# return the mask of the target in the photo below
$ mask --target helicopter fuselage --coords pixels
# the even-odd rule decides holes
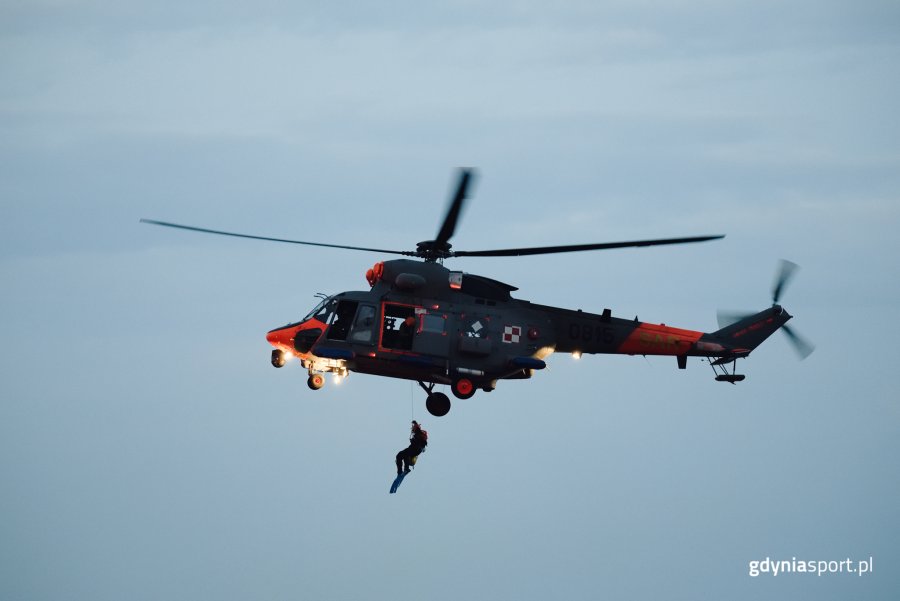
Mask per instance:
[[[511,297],[515,287],[489,278],[446,269],[441,262],[456,257],[514,257],[707,242],[725,237],[717,235],[472,250],[453,249],[451,242],[476,172],[462,168],[435,238],[419,242],[413,251],[261,236],[148,219],[140,222],[195,232],[300,245],[371,252],[417,258],[425,262],[397,259],[377,264],[365,274],[370,290],[341,293],[325,298],[302,320],[271,330],[266,337],[274,347],[270,361],[277,368],[296,357],[309,372],[308,387],[321,389],[329,372],[340,378],[354,372],[416,380],[427,393],[426,406],[433,415],[445,415],[451,408],[448,396],[433,389],[438,384],[448,384],[457,398],[470,398],[479,388],[489,392],[502,379],[530,378],[535,371],[546,367],[545,359],[553,352],[660,355],[676,356],[678,368],[685,369],[689,355],[707,358],[719,381],[737,383],[745,377],[734,372],[738,358],[743,358],[780,327],[804,358],[815,348],[785,324],[792,317],[777,304],[782,291],[798,266],[784,261],[773,291],[773,306],[760,312],[720,321],[721,330],[709,333],[614,317],[608,308],[598,314],[532,303]],[[725,365],[734,365],[729,374]]]
[[[484,277],[450,270],[437,263],[399,259],[378,264],[366,273],[371,290],[345,292],[325,298],[304,320],[271,330],[266,337],[274,347],[273,364],[277,365],[293,354],[309,370],[311,388],[321,387],[322,379],[314,381],[314,375],[332,372],[339,377],[355,372],[414,380],[424,383],[450,385],[455,397],[470,398],[477,389],[492,391],[498,380],[527,378],[546,366],[545,359],[553,352],[656,355],[675,355],[682,369],[688,356],[719,357],[744,355],[791,317],[778,306],[757,314],[752,324],[747,324],[744,340],[690,330],[614,317],[608,309],[599,314],[532,303],[511,297],[515,287]]]

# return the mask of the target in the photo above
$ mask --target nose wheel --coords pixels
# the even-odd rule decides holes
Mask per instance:
[[[313,390],[319,390],[324,386],[325,382],[325,378],[323,374],[319,373],[315,373],[310,375],[307,382],[308,387]]]

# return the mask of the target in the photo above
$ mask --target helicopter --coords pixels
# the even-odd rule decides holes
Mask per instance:
[[[296,359],[308,373],[307,386],[315,391],[323,388],[327,372],[343,379],[352,372],[416,381],[426,394],[426,408],[433,416],[445,416],[451,408],[450,397],[434,388],[446,384],[457,399],[469,399],[480,390],[489,393],[503,380],[528,379],[547,366],[546,360],[552,353],[654,355],[675,356],[678,369],[685,369],[688,357],[700,357],[711,364],[717,381],[735,384],[746,377],[736,373],[737,360],[745,358],[774,332],[782,328],[803,359],[814,349],[785,323],[793,317],[779,303],[781,293],[798,266],[785,260],[774,286],[771,307],[751,314],[720,314],[720,329],[709,333],[613,316],[608,308],[598,314],[534,303],[511,296],[518,288],[498,280],[445,267],[443,261],[457,257],[523,256],[583,251],[696,243],[722,239],[723,235],[472,251],[454,250],[450,244],[475,174],[474,169],[460,169],[455,189],[435,239],[419,242],[414,250],[394,250],[256,236],[147,219],[140,222],[196,232],[285,243],[355,250],[407,257],[377,262],[365,272],[368,289],[321,296],[321,301],[300,320],[270,330],[265,337],[272,346],[271,363],[277,369]]]

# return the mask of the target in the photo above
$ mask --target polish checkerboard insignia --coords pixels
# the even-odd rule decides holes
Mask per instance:
[[[505,326],[503,335],[502,340],[505,343],[518,343],[520,339],[522,332],[522,328],[519,326]]]

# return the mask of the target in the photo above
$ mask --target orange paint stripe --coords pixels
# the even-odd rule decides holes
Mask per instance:
[[[660,325],[644,323],[634,330],[619,348],[617,352],[627,354],[662,355],[677,355],[687,353],[695,342],[704,334],[700,332],[676,328]]]

